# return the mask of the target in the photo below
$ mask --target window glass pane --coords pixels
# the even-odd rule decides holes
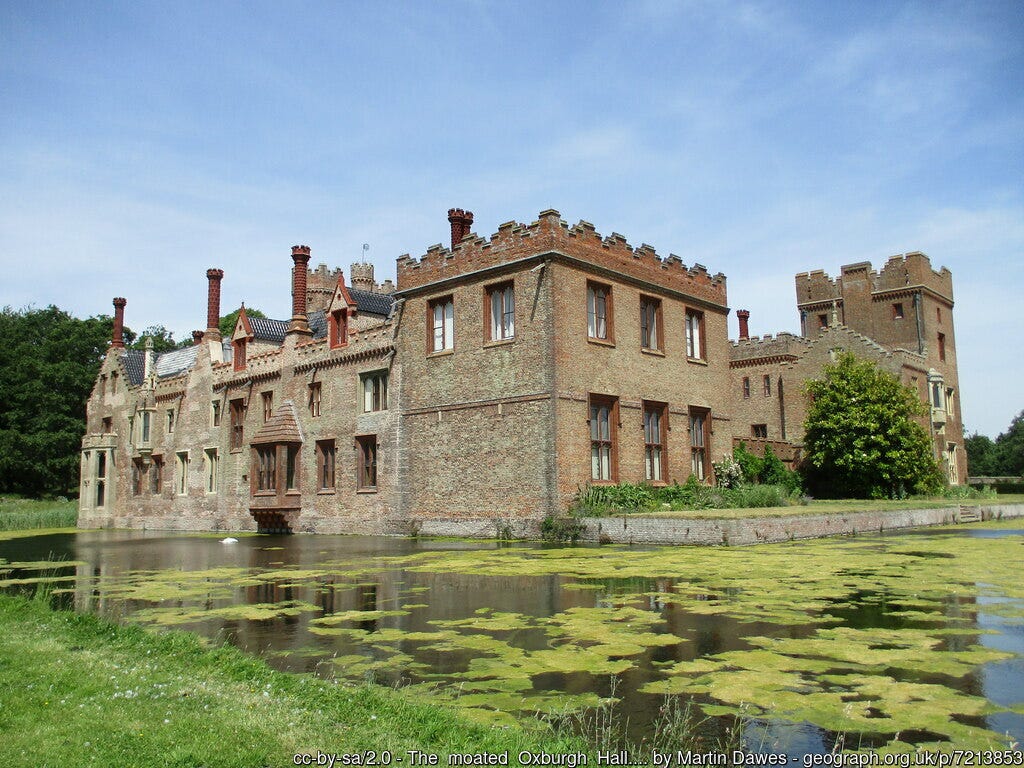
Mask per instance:
[[[510,338],[514,337],[515,332],[514,325],[514,294],[512,286],[508,286],[504,292],[504,318],[506,337]]]
[[[444,349],[453,349],[454,341],[453,302],[447,302],[444,306]]]

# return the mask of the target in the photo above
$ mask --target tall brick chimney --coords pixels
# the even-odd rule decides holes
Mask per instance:
[[[739,322],[739,339],[742,340],[749,339],[749,329],[748,324],[750,313],[748,310],[742,309],[737,311],[737,315]]]
[[[124,307],[126,306],[126,299],[122,297],[117,297],[113,299],[113,305],[115,309],[114,315],[111,346],[117,348],[125,348],[123,336]]]
[[[459,208],[451,208],[448,212],[448,217],[451,227],[451,246],[453,250],[466,235],[470,233],[474,217],[473,213]]]
[[[220,340],[219,322],[220,314],[220,295],[221,283],[224,273],[222,269],[211,268],[206,271],[208,281],[207,324],[206,335],[209,340]]]
[[[294,265],[292,274],[293,280],[292,290],[293,298],[293,315],[287,331],[288,334],[300,334],[311,335],[307,317],[307,292],[308,264],[310,260],[310,247],[303,245],[292,246],[292,258]]]

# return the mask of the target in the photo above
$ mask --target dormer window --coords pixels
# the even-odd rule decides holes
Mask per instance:
[[[340,309],[331,313],[329,323],[329,343],[331,348],[337,348],[347,345],[348,341],[348,311],[345,309]]]
[[[246,353],[247,339],[241,338],[232,342],[233,350],[233,362],[235,371],[241,371],[246,369]]]

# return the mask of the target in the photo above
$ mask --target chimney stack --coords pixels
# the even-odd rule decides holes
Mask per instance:
[[[749,331],[748,322],[750,315],[750,311],[743,309],[737,311],[737,315],[739,322],[739,339],[744,340],[749,339]]]
[[[124,348],[123,331],[124,308],[126,305],[126,299],[122,297],[117,297],[113,299],[114,313],[112,337],[111,346],[115,348]]]
[[[223,270],[211,268],[206,273],[208,279],[207,336],[210,340],[219,341],[221,337],[219,329],[220,307],[220,295],[221,281],[224,274]]]
[[[447,216],[451,226],[451,248],[453,249],[460,243],[463,238],[471,232],[471,228],[474,218],[473,213],[459,208],[450,208]]]
[[[144,364],[144,381],[148,383],[155,367],[155,359],[154,344],[152,336],[147,336],[145,341]]]
[[[310,247],[303,245],[292,246],[292,258],[294,263],[292,292],[293,296],[293,315],[287,331],[288,334],[300,334],[311,335],[307,317],[307,290],[308,264],[310,260]]]

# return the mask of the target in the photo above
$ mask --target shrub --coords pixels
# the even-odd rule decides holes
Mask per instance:
[[[578,517],[570,514],[563,514],[559,515],[549,514],[541,521],[541,534],[544,541],[555,543],[576,543],[579,539],[584,530],[584,525]]]

